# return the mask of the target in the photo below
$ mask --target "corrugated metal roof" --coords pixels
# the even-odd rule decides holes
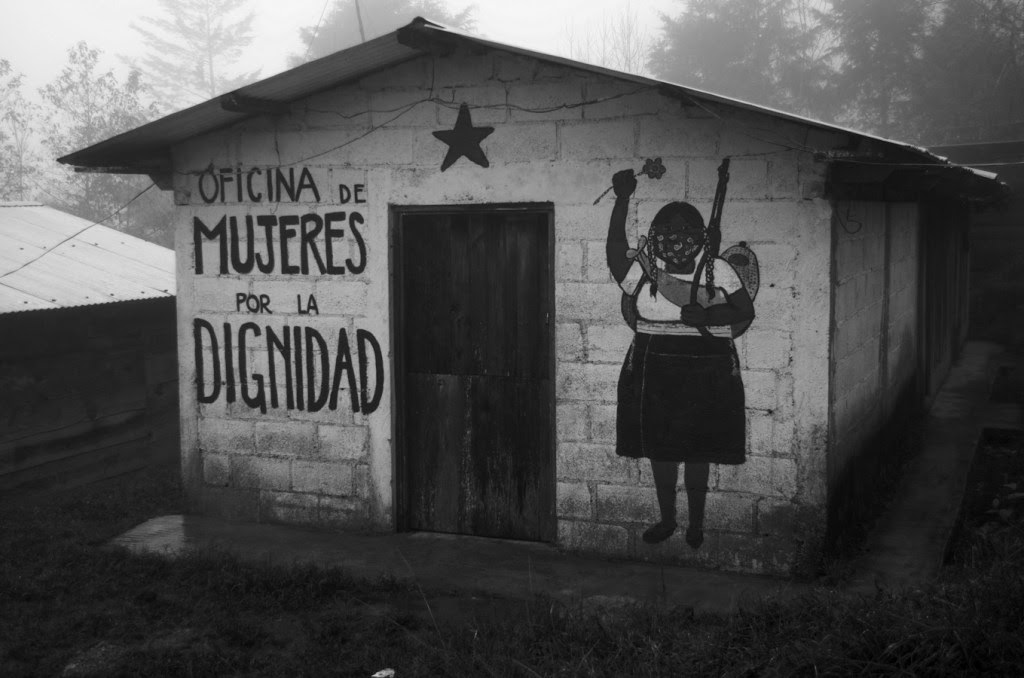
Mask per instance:
[[[175,256],[173,251],[138,238],[37,203],[0,203],[0,314],[24,311],[61,308],[163,297],[173,297],[175,292]]]
[[[114,172],[152,173],[170,169],[169,149],[174,145],[258,114],[258,109],[239,113],[230,102],[234,99],[273,104],[286,105],[319,92],[435,51],[462,44],[502,51],[634,83],[658,88],[662,91],[692,100],[722,104],[771,116],[809,126],[871,140],[900,153],[899,164],[919,163],[957,169],[952,176],[969,176],[957,166],[921,147],[884,138],[682,85],[613,70],[574,60],[489,40],[417,17],[408,25],[391,33],[294,68],[222,96],[170,115],[58,159],[65,164]],[[984,180],[989,178],[976,173],[970,177]]]
[[[232,94],[263,101],[286,104],[377,71],[423,55],[424,51],[411,48],[399,43],[395,32],[307,63],[241,88],[230,94],[215,98],[169,115],[60,158],[59,162],[80,167],[126,169],[137,168],[142,171],[169,167],[168,148],[191,138],[241,121],[255,114],[228,110],[222,102]]]

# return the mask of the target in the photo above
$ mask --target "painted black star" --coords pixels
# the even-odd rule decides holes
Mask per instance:
[[[480,146],[480,142],[494,131],[494,127],[473,127],[469,108],[464,102],[460,107],[454,129],[433,132],[434,136],[449,146],[447,153],[441,165],[442,172],[452,166],[460,157],[464,157],[483,167],[489,167],[489,162]]]

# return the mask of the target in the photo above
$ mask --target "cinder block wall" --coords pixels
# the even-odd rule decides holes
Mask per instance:
[[[888,205],[889,237],[888,318],[886,368],[887,377],[886,404],[890,411],[899,404],[895,401],[908,389],[912,387],[917,377],[917,368],[919,335],[918,324],[920,226],[917,205],[902,203]]]
[[[658,515],[649,463],[615,456],[616,383],[632,334],[622,321],[617,293],[604,261],[604,237],[610,205],[594,214],[589,233],[560,232],[557,208],[559,308],[558,343],[558,489],[559,539],[567,546],[633,558],[727,567],[740,570],[786,572],[792,567],[802,544],[824,524],[824,453],[827,437],[827,379],[829,206],[816,198],[822,188],[817,169],[796,153],[744,156],[769,151],[772,147],[743,134],[750,129],[705,116],[678,124],[699,142],[671,144],[676,132],[667,125],[657,133],[668,172],[660,184],[641,180],[632,217],[636,235],[645,233],[656,211],[671,199],[685,199],[709,216],[720,156],[732,155],[730,183],[723,215],[723,248],[746,240],[760,258],[762,286],[755,302],[757,317],[749,331],[737,342],[746,394],[749,457],[745,465],[713,467],[707,511],[705,545],[695,553],[679,539],[652,547],[638,537]],[[669,182],[674,168],[686,167],[685,190]],[[685,496],[680,485],[678,506],[680,523],[686,524]],[[572,209],[595,213],[585,193],[585,201]],[[641,119],[641,139],[648,133]]]
[[[557,510],[559,543],[569,548],[617,556],[687,562],[760,572],[788,572],[804,541],[820,531],[824,520],[828,398],[830,205],[823,199],[824,168],[802,149],[833,148],[840,140],[801,126],[723,106],[711,107],[662,95],[656,90],[503,53],[420,59],[294,104],[291,115],[254,119],[225,131],[192,140],[175,149],[176,191],[181,210],[178,234],[185,477],[195,504],[208,512],[240,518],[392,529],[393,522],[388,228],[389,206],[545,202],[554,204],[556,251]],[[661,157],[668,171],[659,182],[641,177],[631,210],[631,239],[645,233],[655,212],[669,200],[688,200],[708,218],[720,159],[732,157],[732,175],[723,216],[723,247],[746,240],[760,257],[762,282],[756,302],[757,318],[738,346],[747,397],[749,457],[745,466],[715,468],[708,505],[708,540],[696,555],[676,538],[655,549],[644,545],[637,536],[657,515],[648,465],[614,456],[615,383],[631,337],[620,315],[619,291],[606,270],[604,244],[612,199],[593,204],[618,169],[639,169],[646,158]],[[235,309],[235,293],[267,294],[276,301],[315,293],[321,310],[315,319],[274,307],[273,323],[315,325],[331,343],[342,329],[372,331],[383,352],[386,387],[380,408],[370,414],[347,411],[313,413],[196,403],[193,322],[198,316],[212,323],[271,322]],[[306,167],[331,194],[309,209],[324,213],[337,198],[338,183],[366,185],[367,203],[358,206],[365,220],[366,269],[352,277],[194,274],[192,219],[269,211],[276,205],[202,203],[195,173],[209,167],[263,167],[290,163]],[[464,159],[440,173],[446,148],[430,132],[452,128],[461,102],[471,104],[474,124],[496,128],[482,145],[491,165],[486,170]],[[300,206],[281,204],[280,212],[296,212]]]
[[[836,205],[834,223],[834,286],[831,393],[833,428],[829,457],[829,491],[834,533],[856,522],[869,510],[878,493],[883,468],[899,458],[891,446],[898,436],[917,376],[919,236],[918,211],[916,204],[842,201]]]

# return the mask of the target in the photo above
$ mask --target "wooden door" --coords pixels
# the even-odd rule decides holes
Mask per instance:
[[[554,469],[551,364],[553,339],[549,209],[444,212],[398,212],[395,261],[399,270],[396,345],[400,352],[397,360],[399,463],[404,502],[400,509],[400,526],[411,529],[529,540],[554,540]]]

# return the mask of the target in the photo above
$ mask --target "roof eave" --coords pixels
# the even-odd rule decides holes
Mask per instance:
[[[765,115],[830,132],[848,135],[882,151],[887,161],[899,164],[918,164],[924,166],[957,167],[944,158],[918,146],[881,137],[683,85],[619,71],[513,45],[497,42],[419,18],[391,33],[307,63],[134,129],[94,145],[59,158],[60,162],[95,171],[128,171],[151,174],[150,169],[169,167],[170,147],[196,135],[210,133],[260,114],[278,115],[287,112],[294,102],[426,54],[448,54],[462,45],[508,53],[658,89],[664,94],[682,99],[696,106],[715,104]],[[836,162],[842,158],[826,157],[825,161]],[[152,158],[164,158],[155,165]]]
[[[401,43],[397,31],[311,61],[124,132],[87,147],[59,157],[58,162],[79,168],[122,173],[150,174],[152,169],[170,169],[170,148],[194,136],[218,131],[258,115],[278,115],[287,113],[294,102],[363,77],[377,70],[398,65],[423,55],[423,51]],[[431,23],[418,18],[406,28]],[[340,67],[350,61],[356,65],[347,70]]]

